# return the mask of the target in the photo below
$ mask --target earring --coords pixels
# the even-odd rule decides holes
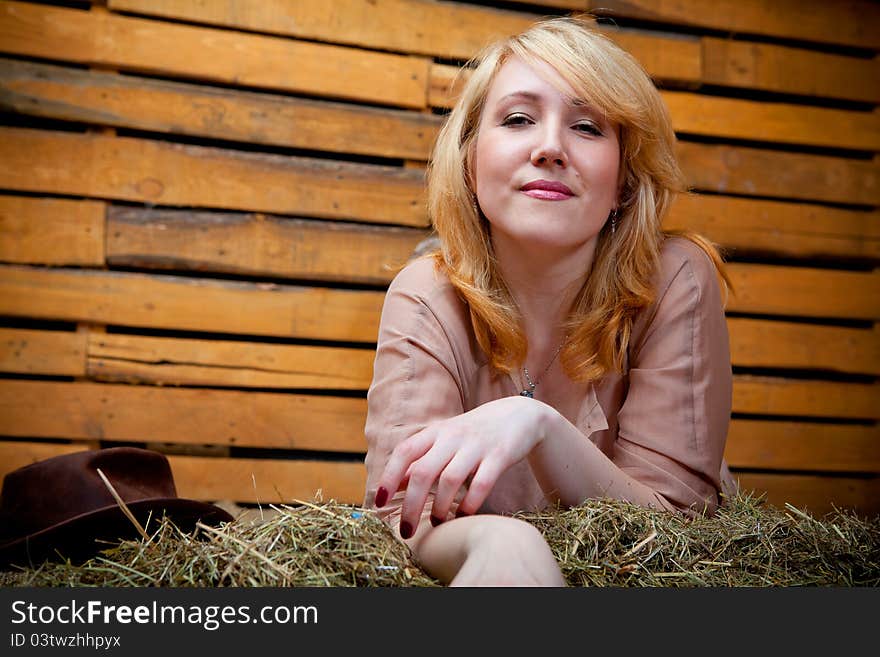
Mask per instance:
[[[611,223],[611,230],[612,236],[616,231],[617,226],[619,213],[618,208],[614,208],[609,215],[609,219]]]

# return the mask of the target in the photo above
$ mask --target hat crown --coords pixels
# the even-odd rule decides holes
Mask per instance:
[[[0,538],[38,531],[100,509],[116,506],[116,501],[96,470],[101,470],[124,502],[133,503],[144,500],[175,498],[176,491],[169,463],[164,455],[139,448],[120,447],[78,452],[54,457],[25,466],[6,475],[0,496]]]

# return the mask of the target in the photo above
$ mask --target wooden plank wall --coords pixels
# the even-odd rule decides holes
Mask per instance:
[[[743,486],[821,514],[835,505],[880,512],[880,339],[880,180],[877,154],[880,149],[880,4],[865,0],[831,3],[818,0],[536,0],[489,3],[418,0],[284,0],[205,2],[188,0],[4,1],[0,11],[0,472],[61,452],[122,444],[145,446],[168,452],[181,496],[262,504],[321,496],[358,504],[362,497],[365,399],[383,290],[428,230],[422,176],[459,65],[491,38],[521,30],[540,16],[594,10],[606,32],[645,64],[670,106],[692,195],[678,200],[667,225],[697,229],[725,247],[736,289],[728,308],[735,376],[734,410],[727,456]]]

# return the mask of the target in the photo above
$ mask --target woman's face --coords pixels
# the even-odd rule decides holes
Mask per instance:
[[[493,241],[515,239],[521,246],[532,245],[575,248],[592,245],[612,209],[617,207],[620,153],[617,126],[608,123],[600,112],[576,99],[574,91],[551,66],[543,63],[528,64],[515,56],[503,64],[490,87],[477,134],[474,169],[477,196],[481,210],[490,223]]]

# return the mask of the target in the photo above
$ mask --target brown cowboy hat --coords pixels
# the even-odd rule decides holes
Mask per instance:
[[[178,498],[168,459],[160,453],[132,447],[118,447],[72,453],[36,462],[6,474],[0,496],[0,569],[13,565],[32,566],[47,560],[63,558],[79,563],[109,547],[111,543],[140,536],[136,527],[125,514],[98,473],[99,468],[136,519],[145,527],[150,516],[155,523],[165,513],[181,530],[190,531],[197,521],[212,525],[232,521],[232,516],[216,505]]]

